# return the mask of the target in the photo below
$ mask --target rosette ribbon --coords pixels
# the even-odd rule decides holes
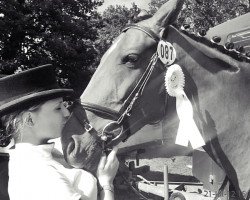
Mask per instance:
[[[165,76],[165,84],[166,90],[169,95],[173,97],[176,97],[176,106],[177,114],[180,120],[178,129],[175,143],[179,145],[185,146],[189,146],[188,145],[189,140],[193,149],[195,149],[205,145],[205,143],[199,130],[193,118],[193,110],[192,105],[190,101],[184,91],[185,79],[184,74],[180,66],[176,64],[169,66]]]

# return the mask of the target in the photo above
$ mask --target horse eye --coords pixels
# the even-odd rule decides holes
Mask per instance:
[[[135,63],[138,59],[138,55],[136,54],[130,54],[126,56],[125,56],[122,61],[124,62],[122,63],[129,63],[127,62],[131,63]]]

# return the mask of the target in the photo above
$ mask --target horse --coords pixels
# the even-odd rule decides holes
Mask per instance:
[[[205,39],[201,36],[184,33],[169,25],[174,22],[181,8],[183,2],[179,0],[170,0],[159,9],[154,16],[129,27],[124,30],[111,47],[103,56],[101,62],[75,108],[63,131],[62,144],[66,160],[73,166],[94,170],[104,144],[108,146],[113,146],[135,133],[145,125],[167,117],[165,127],[170,130],[179,122],[175,108],[175,99],[166,94],[164,83],[165,69],[163,64],[158,61],[156,51],[157,43],[161,37],[171,43],[176,51],[176,59],[175,63],[182,67],[185,78],[185,92],[192,105],[194,113],[194,119],[206,143],[204,149],[224,171],[234,186],[240,199],[244,199],[243,193],[248,193],[250,184],[248,157],[249,150],[248,145],[250,137],[249,133],[250,106],[248,102],[249,98],[250,77],[249,58],[239,52],[229,50]],[[82,122],[78,122],[79,116],[82,116]]]
[[[154,123],[163,118],[165,114],[165,108],[166,95],[164,85],[163,86],[165,67],[159,62],[157,62],[156,56],[151,56],[154,54],[162,27],[174,22],[182,6],[182,0],[172,0],[165,4],[153,17],[138,23],[125,30],[114,42],[110,49],[104,54],[98,67],[91,80],[81,96],[80,103],[76,103],[72,110],[72,114],[64,128],[62,136],[62,146],[66,160],[73,166],[79,168],[84,168],[91,171],[95,171],[99,160],[103,144],[100,138],[105,134],[107,137],[106,146],[112,147],[122,141],[124,141],[131,135],[135,133],[146,124]]]

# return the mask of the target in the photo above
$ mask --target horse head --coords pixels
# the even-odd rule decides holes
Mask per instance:
[[[165,96],[164,81],[164,74],[163,65],[157,61],[156,48],[161,35],[162,30],[175,20],[182,6],[182,0],[171,0],[166,3],[150,18],[129,26],[125,28],[102,58],[98,67],[87,87],[81,96],[80,103],[75,110],[73,107],[73,113],[68,122],[63,132],[62,141],[63,148],[66,160],[75,167],[84,167],[93,170],[97,165],[96,161],[100,161],[99,160],[101,150],[100,146],[104,143],[100,140],[105,139],[105,145],[112,147],[136,132],[146,124],[153,123],[161,119],[164,115]],[[71,125],[79,123],[75,114],[81,106],[87,111],[82,110],[82,117],[87,120],[84,126]],[[87,124],[91,125],[92,129],[84,128]]]
[[[125,28],[121,34],[102,58],[101,62],[86,89],[82,95],[79,103],[73,108],[73,112],[63,132],[62,143],[66,160],[75,167],[84,167],[91,171],[95,170],[101,154],[102,145],[110,146],[115,145],[137,131],[145,125],[166,117],[165,125],[166,133],[174,128],[179,121],[175,108],[176,100],[172,97],[168,97],[166,102],[164,83],[165,70],[155,54],[158,41],[164,28],[168,27],[164,34],[166,40],[172,44],[177,53],[176,62],[181,68],[185,77],[185,93],[192,104],[194,120],[206,143],[204,149],[217,163],[225,172],[235,187],[240,199],[243,199],[243,192],[248,192],[250,188],[249,166],[248,162],[250,134],[250,108],[249,99],[250,75],[249,58],[246,54],[219,45],[214,41],[209,41],[203,37],[181,32],[169,25],[174,21],[182,5],[182,0],[170,0],[160,8],[156,14],[150,18]]]

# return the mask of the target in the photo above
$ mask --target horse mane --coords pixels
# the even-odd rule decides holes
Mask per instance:
[[[175,25],[171,25],[180,32],[192,39],[196,42],[200,43],[210,48],[215,49],[220,52],[227,55],[236,60],[241,62],[245,62],[250,63],[250,57],[246,52],[245,54],[240,52],[235,49],[228,49],[226,46],[218,44],[215,42],[211,40],[210,40],[204,36],[202,36],[192,32],[188,32],[185,28],[181,29],[180,29]],[[165,32],[164,35],[166,34]]]

